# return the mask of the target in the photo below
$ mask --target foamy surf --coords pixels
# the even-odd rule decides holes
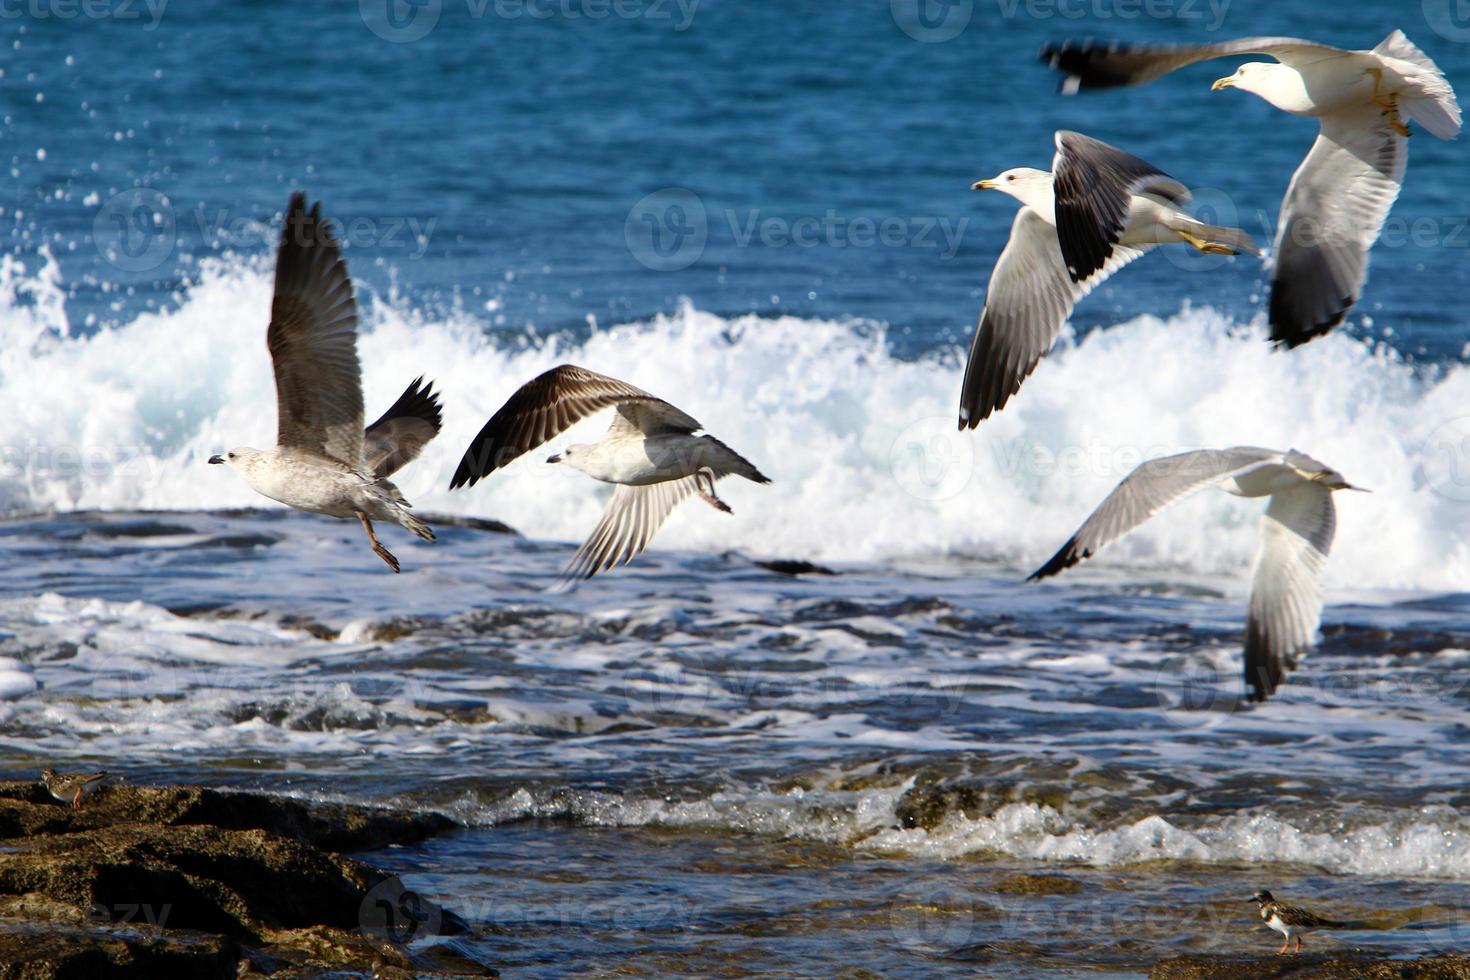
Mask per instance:
[[[1433,590],[1463,587],[1470,578],[1470,533],[1459,439],[1470,399],[1470,367],[1415,368],[1391,350],[1337,334],[1289,354],[1272,353],[1256,328],[1188,307],[1166,319],[1146,317],[1093,333],[1046,359],[1012,406],[972,435],[954,431],[959,352],[911,361],[893,357],[882,325],[792,318],[721,317],[686,306],[671,316],[599,330],[579,342],[556,336],[534,344],[502,345],[470,314],[430,321],[399,302],[369,298],[362,346],[370,413],[420,371],[435,379],[446,395],[445,431],[398,482],[420,511],[494,515],[536,538],[578,541],[597,520],[603,498],[590,486],[527,456],[472,492],[447,493],[447,477],[483,420],[525,379],[568,360],[635,382],[688,409],[772,473],[775,485],[736,493],[733,518],[676,512],[658,547],[858,561],[961,555],[1038,562],[1139,459],[1192,447],[1254,444],[1310,450],[1374,492],[1340,498],[1340,531],[1325,577],[1329,587]],[[263,504],[236,479],[203,465],[209,454],[238,445],[268,445],[274,437],[274,392],[262,341],[271,284],[265,264],[205,264],[174,310],[144,314],[117,328],[83,334],[66,322],[55,263],[46,255],[33,273],[9,258],[0,270],[0,311],[13,338],[1,354],[0,491],[9,512],[81,509],[211,509]],[[1176,566],[1211,573],[1245,568],[1255,547],[1256,504],[1203,493],[1109,549],[1108,561]],[[592,437],[602,420],[591,420],[558,442]]]

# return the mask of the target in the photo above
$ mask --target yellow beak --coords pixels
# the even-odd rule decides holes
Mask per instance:
[[[1212,92],[1227,88],[1236,87],[1232,77],[1226,77],[1216,80],[1211,87]]]
[[[983,190],[994,189],[996,183],[991,179],[983,179],[977,181],[971,185],[971,190]]]

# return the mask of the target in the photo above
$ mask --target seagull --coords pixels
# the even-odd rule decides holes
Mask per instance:
[[[755,466],[710,434],[695,435],[703,426],[680,409],[628,383],[566,363],[548,371],[522,386],[489,420],[467,448],[449,487],[472,486],[480,479],[554,437],[588,415],[610,407],[616,410],[609,429],[596,444],[572,445],[548,458],[547,463],[564,463],[616,488],[599,523],[563,573],[563,580],[583,579],[629,561],[643,550],[675,507],[692,493],[721,512],[731,513],[731,508],[715,495],[714,482],[732,473],[762,485],[771,482]]]
[[[1264,701],[1277,690],[1286,672],[1310,646],[1321,619],[1320,578],[1334,535],[1336,520],[1332,492],[1344,489],[1361,490],[1349,484],[1340,473],[1302,453],[1244,446],[1218,450],[1194,451],[1144,462],[1123,480],[1049,561],[1027,578],[1033,582],[1056,574],[1095,554],[1102,546],[1132,530],[1169,504],[1200,489],[1212,485],[1238,496],[1271,498],[1261,524],[1261,541],[1255,561],[1244,645],[1244,676],[1253,701]]]
[[[434,531],[407,510],[410,506],[388,477],[416,456],[441,428],[440,408],[431,384],[417,378],[384,415],[364,431],[360,366],[356,347],[357,315],[351,283],[335,237],[320,215],[320,203],[307,210],[304,194],[297,192],[288,204],[279,247],[267,344],[273,361],[277,392],[278,445],[272,449],[239,448],[209,457],[208,463],[231,466],[257,493],[303,511],[360,520],[374,551],[397,574],[400,562],[378,541],[371,520],[392,521],[432,543]]]
[[[48,767],[42,770],[42,783],[55,800],[69,804],[72,809],[81,809],[84,798],[97,790],[108,776],[108,772],[58,774],[54,769]]]
[[[1079,300],[1116,271],[1159,244],[1186,243],[1206,254],[1260,253],[1244,230],[1203,224],[1180,209],[1191,197],[1186,187],[1144,161],[1110,145],[1074,132],[1057,131],[1053,173],[1027,168],[1012,169],[973,184],[972,189],[1001,191],[1021,201],[1009,238],[992,272],[984,306],[967,358],[959,412],[959,429],[973,428],[1008,402],[1046,353]]]
[[[1302,935],[1318,929],[1329,928],[1343,929],[1353,927],[1352,923],[1323,918],[1301,907],[1288,905],[1275,901],[1270,891],[1263,889],[1253,895],[1250,900],[1258,904],[1260,917],[1270,928],[1283,934],[1285,940],[1277,955],[1285,955],[1294,939],[1296,946],[1295,953],[1300,953],[1302,946]]]
[[[1294,348],[1334,329],[1358,300],[1367,277],[1368,255],[1400,190],[1407,158],[1405,115],[1442,140],[1454,139],[1461,129],[1461,112],[1452,87],[1432,60],[1408,40],[1402,31],[1396,29],[1371,51],[1349,51],[1295,38],[1255,37],[1204,45],[1137,46],[1084,42],[1045,46],[1041,58],[1067,74],[1061,91],[1140,84],[1201,60],[1248,54],[1268,55],[1280,63],[1250,62],[1214,82],[1212,89],[1236,88],[1257,95],[1284,112],[1319,118],[1319,136],[1292,178],[1283,202],[1276,234],[1269,317],[1272,342]]]

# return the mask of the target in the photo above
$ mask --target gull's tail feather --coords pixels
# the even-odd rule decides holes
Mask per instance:
[[[437,540],[433,531],[423,520],[410,513],[401,510],[395,513],[395,520],[403,527],[409,530],[422,539],[431,543]]]
[[[410,512],[411,505],[393,483],[386,479],[378,479],[368,485],[382,507],[382,513],[375,515],[375,519],[388,519],[409,530],[425,541],[432,542],[436,540],[434,533],[428,525]]]
[[[708,468],[712,470],[716,478],[728,475],[738,475],[760,484],[767,484],[772,482],[749,461],[719,440],[710,435],[703,435],[702,439],[715,447],[715,451],[708,460]]]
[[[1439,139],[1450,140],[1458,137],[1462,122],[1461,111],[1452,87],[1435,62],[1409,40],[1401,30],[1395,30],[1373,49],[1374,53],[1405,63],[1406,70],[1398,70],[1399,74],[1418,90],[1418,94],[1401,93],[1399,97],[1400,111]]]

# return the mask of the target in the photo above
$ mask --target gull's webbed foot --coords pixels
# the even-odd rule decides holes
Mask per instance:
[[[707,467],[703,467],[695,473],[695,479],[698,496],[705,502],[719,511],[726,513],[733,513],[732,509],[715,494],[714,485],[715,480],[713,471]]]
[[[1216,254],[1233,255],[1240,254],[1238,250],[1231,246],[1206,240],[1180,230],[1178,233],[1183,240],[1204,254]]]
[[[377,539],[370,520],[365,513],[359,511],[355,512],[368,537],[375,554],[381,559],[396,573],[400,573],[400,565],[398,561]]]

